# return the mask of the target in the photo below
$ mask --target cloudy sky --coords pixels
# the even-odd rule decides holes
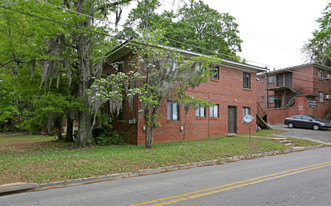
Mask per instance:
[[[312,32],[319,27],[315,20],[321,16],[324,9],[331,0],[202,0],[212,8],[224,13],[229,13],[236,18],[236,22],[239,24],[240,36],[243,41],[242,47],[242,51],[239,55],[247,60],[247,63],[259,66],[266,66],[270,69],[278,69],[307,63],[307,60],[300,50],[308,39],[312,37]],[[189,2],[189,0],[159,0],[162,4],[161,10],[165,9],[168,10],[172,9],[175,10],[185,2]],[[136,6],[136,3],[132,3],[127,10]],[[125,22],[122,20],[122,24]]]
[[[277,69],[306,63],[306,60],[301,50],[305,42],[312,37],[312,31],[319,27],[315,20],[322,16],[322,12],[330,0],[204,0],[209,6],[221,12],[225,12],[229,13],[236,18],[238,25],[239,23],[240,36],[243,41],[242,48],[242,53],[239,55],[250,61],[249,63],[258,65],[263,64],[267,65],[271,69],[275,68]]]

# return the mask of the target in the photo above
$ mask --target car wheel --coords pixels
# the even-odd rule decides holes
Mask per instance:
[[[319,128],[319,125],[313,125],[313,129],[315,130],[319,130],[320,126]]]
[[[294,127],[293,123],[289,123],[288,126],[289,128],[293,128]]]

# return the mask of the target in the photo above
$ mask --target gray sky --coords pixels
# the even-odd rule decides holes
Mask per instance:
[[[241,57],[253,62],[247,62],[258,65],[259,62],[268,65],[271,65],[267,67],[273,70],[274,66],[277,69],[306,63],[306,59],[300,51],[306,41],[312,37],[313,30],[319,28],[315,20],[322,16],[322,12],[330,0],[203,0],[206,4],[220,12],[225,12],[229,13],[236,18],[238,25],[239,23],[240,36],[243,41]]]
[[[242,46],[242,52],[238,54],[247,60],[247,63],[265,67],[267,65],[269,69],[278,69],[307,63],[306,59],[301,51],[304,44],[312,37],[312,32],[319,27],[315,20],[321,16],[324,9],[331,0],[202,0],[212,8],[224,13],[228,13],[235,17],[236,21],[239,25],[240,37],[243,41]],[[175,11],[178,6],[183,4],[183,2],[189,2],[189,0],[159,0],[162,4],[161,11],[165,9],[169,11],[172,7]],[[136,3],[132,3],[130,8],[136,7]],[[122,24],[125,22],[122,20]]]

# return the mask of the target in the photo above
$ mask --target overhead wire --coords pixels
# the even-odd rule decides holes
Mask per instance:
[[[99,34],[108,36],[122,40],[128,40],[123,38],[119,38],[118,36],[112,35],[105,33],[76,26],[65,23],[47,18],[38,16],[33,14],[31,14],[13,9],[3,6],[0,7],[17,12],[23,14],[50,21],[74,28],[83,30]],[[64,11],[68,11],[91,18],[101,21],[113,24],[116,24],[109,21],[91,16],[83,13],[71,10],[52,4],[46,2],[41,0],[35,0],[37,1],[56,8],[61,9]],[[234,57],[227,54],[221,53],[216,53],[215,51],[200,47],[176,40],[170,38],[166,38],[167,40],[175,42],[184,45],[196,48],[210,52],[211,52],[217,55],[221,55],[226,56],[231,58]],[[265,67],[273,67],[273,66],[266,64],[258,62],[245,59],[245,61],[254,63],[255,64],[263,65]],[[120,26],[124,28],[124,25],[118,24]],[[170,2],[163,0],[163,2],[165,2],[170,3]]]
[[[165,38],[168,39],[170,41],[174,42],[188,46],[196,48],[202,50],[214,53],[216,55],[221,55],[225,57],[233,58],[233,56],[230,56],[230,55],[218,52],[204,48],[200,47],[190,44],[169,38]],[[74,13],[98,20],[99,21],[108,22],[103,19],[98,18],[79,12],[67,9],[53,4],[51,4],[41,0],[35,0],[37,1],[45,4],[51,6],[61,9],[64,11],[69,11],[73,13]],[[274,66],[263,63],[258,62],[246,59],[243,59],[247,62],[249,62],[255,64],[261,65],[264,67],[272,67]],[[162,0],[162,1],[172,5],[174,4],[166,0]],[[124,28],[125,26],[121,24],[118,24],[118,26],[120,26]],[[185,4],[186,2],[183,0],[181,0],[181,2]],[[180,2],[177,4],[177,8],[179,7],[180,3]],[[241,60],[243,60],[242,58],[238,56]],[[115,25],[115,23],[112,23],[111,21],[111,23]],[[116,36],[111,36],[114,37]]]

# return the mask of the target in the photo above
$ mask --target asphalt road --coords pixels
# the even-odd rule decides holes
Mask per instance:
[[[196,205],[243,205],[247,206],[266,205],[296,205],[305,206],[312,205],[327,206],[331,205],[331,146],[322,148],[286,154],[241,161],[219,165],[209,166],[145,176],[117,180],[91,184],[17,194],[0,197],[0,206],[55,205],[64,206],[68,205],[91,206],[152,205],[185,205],[189,206]]]
[[[274,135],[272,136],[285,137],[289,137],[305,139],[316,141],[321,143],[331,145],[331,130],[320,130],[316,131],[311,129],[297,128],[288,128],[288,126],[287,125],[279,124],[277,125],[272,125],[272,128],[276,129],[280,129],[285,130],[285,132],[272,134]]]

